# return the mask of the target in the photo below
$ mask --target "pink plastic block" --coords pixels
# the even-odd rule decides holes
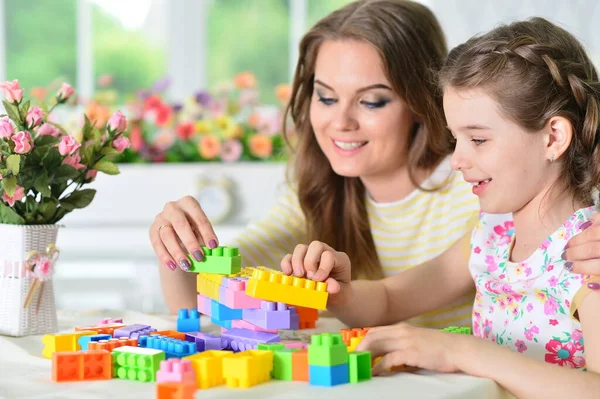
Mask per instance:
[[[192,368],[191,361],[187,360],[183,360],[176,358],[173,358],[161,361],[159,369],[156,374],[156,383],[169,382],[179,382],[177,383],[191,382],[195,383],[196,377],[194,370]]]
[[[308,344],[300,341],[282,341],[280,342],[286,346],[286,348],[293,348],[306,349],[308,348]]]
[[[201,313],[210,317],[211,317],[212,313],[212,299],[211,299],[200,294],[199,293],[197,297],[198,311]]]
[[[116,319],[109,318],[105,318],[98,323],[100,325],[112,324],[117,323],[123,323],[123,319],[122,318]]]
[[[276,333],[279,331],[277,330],[272,330],[264,329],[258,326],[256,326],[244,320],[233,320],[232,323],[232,328],[240,328],[249,330],[256,331],[271,333]]]
[[[246,278],[223,278],[221,285],[219,288],[219,302],[228,307],[234,309],[259,309],[261,305],[261,300],[259,299],[248,296],[245,292]]]

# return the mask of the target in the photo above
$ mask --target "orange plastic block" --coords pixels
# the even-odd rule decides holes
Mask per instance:
[[[341,329],[340,332],[343,341],[346,345],[350,345],[351,341],[351,338],[356,337],[364,337],[367,333],[369,329],[367,328],[354,328],[352,329]]]
[[[323,282],[316,282],[312,280],[290,276],[275,272],[262,269],[256,269],[246,285],[246,294],[253,297],[274,302],[281,302],[292,305],[324,310],[328,299],[327,284]]]
[[[151,332],[150,335],[161,335],[167,337],[185,341],[185,333],[180,332],[172,330],[163,330],[161,331]]]
[[[112,359],[110,353],[102,350],[98,351],[92,350],[87,351],[71,352],[56,352],[52,354],[52,379],[56,382],[82,381],[99,380],[107,380],[112,378]]]
[[[137,337],[136,339],[128,338],[122,337],[124,338],[113,338],[109,340],[102,340],[95,342],[91,342],[87,345],[89,350],[105,350],[111,352],[116,348],[124,346],[129,346],[138,347],[138,342]]]
[[[42,352],[42,356],[51,359],[53,352],[69,352],[81,350],[81,346],[77,343],[80,337],[86,335],[96,335],[96,333],[91,331],[79,331],[79,332],[60,334],[47,334],[42,337],[42,342],[44,345]]]
[[[156,388],[157,399],[194,399],[194,395],[197,388],[194,383],[187,383],[167,382],[162,383],[157,383]]]
[[[98,334],[109,334],[114,337],[114,330],[119,328],[126,327],[126,325],[121,323],[114,323],[112,324],[106,324],[95,326],[81,326],[75,327],[75,331],[94,331]]]
[[[303,350],[292,353],[292,381],[304,381],[308,382],[309,380],[308,350]]]
[[[225,382],[223,375],[223,360],[228,357],[233,356],[233,352],[226,351],[211,350],[184,357],[181,359],[191,361],[194,370],[196,374],[196,386],[201,389],[205,389],[221,385]]]
[[[296,306],[296,311],[299,317],[299,329],[311,329],[316,328],[316,322],[319,317],[318,310],[304,307],[300,306]]]
[[[270,374],[273,368],[273,352],[269,350],[248,350],[223,358],[223,376],[228,387],[248,388],[270,380]]]

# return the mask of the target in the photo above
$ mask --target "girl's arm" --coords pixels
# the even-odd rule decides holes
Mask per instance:
[[[467,294],[473,289],[473,281],[468,270],[470,239],[471,233],[464,236],[451,247],[435,259],[394,276],[377,281],[356,280],[348,284],[341,284],[340,292],[330,297],[328,308],[344,323],[352,327],[366,327],[393,324],[442,307]]]
[[[583,331],[587,372],[559,366],[529,358],[492,342],[468,336],[462,337],[463,342],[456,354],[457,358],[456,365],[459,369],[471,375],[493,379],[516,396],[520,398],[600,398],[600,295],[591,292],[583,301],[579,309],[579,315]]]

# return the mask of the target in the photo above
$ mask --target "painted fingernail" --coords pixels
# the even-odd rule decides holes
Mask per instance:
[[[173,271],[174,269],[175,271],[176,267],[175,263],[171,260],[168,260],[166,264],[169,269]]]
[[[201,250],[194,250],[192,254],[195,260],[199,262],[201,262],[203,259],[203,254],[199,251]]]
[[[567,271],[572,272],[573,270],[573,263],[571,262],[566,262],[564,265],[564,267]]]
[[[561,259],[566,260],[566,254],[564,251],[561,255]]]
[[[212,249],[216,248],[217,247],[217,243],[215,239],[211,239],[209,242],[209,248]]]
[[[600,290],[600,283],[594,282],[588,283],[588,288],[594,290]]]
[[[569,248],[569,243],[568,241],[564,248],[565,250]]]
[[[591,221],[587,221],[581,225],[580,228],[581,230],[585,230],[586,229],[592,225],[592,222]]]
[[[183,259],[180,261],[180,265],[181,267],[184,271],[188,271],[191,267],[191,265],[189,261],[185,259]]]

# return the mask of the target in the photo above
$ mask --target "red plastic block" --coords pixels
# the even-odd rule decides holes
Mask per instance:
[[[295,308],[299,318],[299,329],[311,329],[316,328],[316,322],[319,317],[318,310],[316,309],[309,308],[298,306]]]
[[[112,361],[111,354],[106,351],[87,350],[89,351],[71,352],[56,352],[52,354],[52,379],[57,382],[104,380],[112,379]]]
[[[168,382],[164,382],[156,385],[156,389],[157,399],[194,399],[194,395],[196,390],[196,383],[184,383]]]
[[[308,383],[309,379],[308,350],[301,350],[296,352],[292,353],[292,381],[304,381]]]
[[[138,347],[138,340],[129,338],[113,338],[109,340],[102,340],[95,342],[91,342],[87,345],[89,350],[105,350],[111,352],[116,348],[124,346],[129,346]]]

